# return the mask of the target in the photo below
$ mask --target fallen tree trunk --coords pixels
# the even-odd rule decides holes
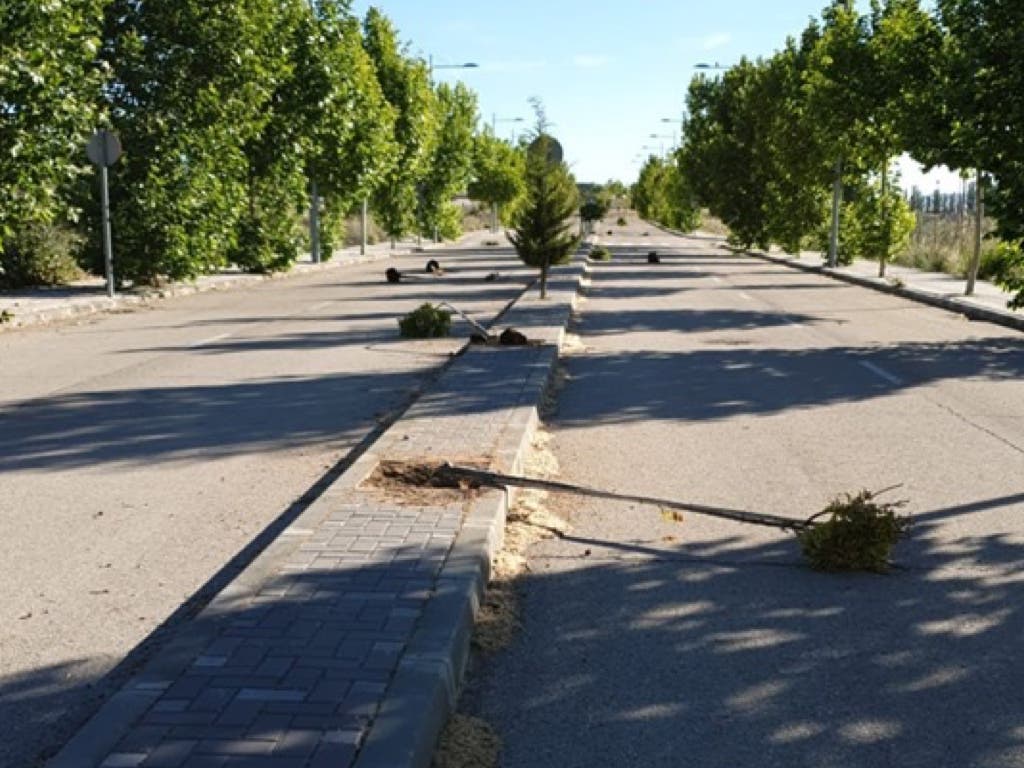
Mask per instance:
[[[626,501],[669,509],[684,511],[716,518],[792,531],[797,533],[814,525],[813,519],[803,520],[708,505],[690,503],[638,495],[617,493],[569,483],[510,475],[453,465],[447,462],[437,469],[439,475],[446,476],[457,482],[462,479],[493,487],[512,486],[580,495],[613,500]]]

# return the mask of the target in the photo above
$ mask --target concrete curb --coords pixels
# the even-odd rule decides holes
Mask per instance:
[[[896,285],[885,279],[851,274],[829,267],[804,264],[786,258],[755,251],[742,251],[746,254],[762,260],[810,273],[821,274],[845,282],[932,306],[963,315],[971,319],[993,323],[1024,332],[1024,318],[1007,311],[981,306],[963,297],[951,297],[937,294],[904,285]]]
[[[469,655],[474,620],[489,581],[492,559],[502,547],[505,519],[512,500],[507,492],[487,492],[471,507],[440,575],[437,592],[424,613],[395,674],[353,768],[429,768],[440,735],[457,705],[459,689]],[[543,348],[541,358],[525,381],[522,398],[494,454],[512,472],[521,472],[523,459],[539,421],[539,406],[555,370],[559,349],[575,303],[580,281],[588,270],[580,257],[571,279],[574,285],[572,298],[561,306],[554,341]]]
[[[363,255],[339,256],[318,264],[307,264],[297,265],[287,272],[274,273],[262,275],[244,274],[226,276],[204,283],[177,283],[165,287],[118,294],[114,299],[104,296],[37,311],[17,312],[0,297],[0,310],[10,311],[10,319],[0,323],[0,333],[65,320],[69,320],[122,309],[141,307],[160,300],[209,292],[232,290],[241,287],[259,285],[267,281],[288,279],[354,265],[383,261],[395,257],[413,255],[452,246],[448,243],[436,244],[431,243],[423,246],[411,246]]]

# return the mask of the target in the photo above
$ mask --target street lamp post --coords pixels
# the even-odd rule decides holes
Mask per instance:
[[[434,70],[439,69],[472,69],[477,68],[481,65],[475,62],[469,62],[458,64],[434,64],[432,54],[428,56],[428,72],[432,78]]]
[[[674,144],[675,139],[674,135],[651,133],[648,138],[656,139],[660,140],[660,153],[663,159],[666,157],[664,146],[664,139],[672,139]]]
[[[497,123],[522,123],[525,119],[522,117],[503,117],[499,118],[496,113],[492,113],[492,118],[491,122],[492,134],[497,137],[496,128]],[[512,143],[515,144],[515,128],[512,129]]]
[[[675,147],[678,143],[678,131],[677,127],[681,121],[678,121],[674,118],[663,117],[659,120],[663,123],[668,124],[673,124],[673,142],[672,146]]]

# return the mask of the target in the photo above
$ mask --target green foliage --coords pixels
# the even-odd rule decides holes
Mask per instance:
[[[813,569],[826,571],[859,571],[884,572],[888,570],[893,547],[909,530],[909,520],[896,514],[904,502],[880,503],[875,500],[875,494],[865,490],[855,495],[846,494],[833,500],[818,516],[828,516],[827,520],[810,525],[799,533],[799,540],[804,554]]]
[[[415,310],[400,318],[398,322],[401,336],[405,338],[428,338],[445,337],[449,335],[451,324],[451,313],[429,303],[424,303]]]
[[[35,224],[21,227],[13,236],[7,237],[0,252],[0,287],[7,289],[38,285],[58,285],[75,279],[82,274],[75,257],[83,240],[66,225],[44,224]]]
[[[526,185],[526,157],[523,151],[496,137],[486,131],[475,137],[471,178],[468,187],[468,194],[471,199],[502,207],[502,209],[511,213],[514,203],[525,195]]]
[[[99,121],[99,94],[107,72],[96,58],[102,26],[102,10],[106,0],[66,0],[62,2],[31,1],[0,3],[0,102],[3,106],[0,122],[0,144],[4,157],[0,165],[0,248],[21,230],[23,238],[32,238],[39,226],[52,222],[71,222],[78,214],[68,195],[71,187],[89,170],[84,153],[86,141]]]
[[[594,245],[588,254],[590,259],[600,261],[611,261],[612,255],[609,249],[602,245]]]
[[[584,222],[592,222],[601,220],[608,213],[608,205],[597,199],[587,199],[580,208],[580,215]]]
[[[694,196],[686,177],[676,161],[665,161],[652,156],[647,161],[642,168],[637,182],[634,186],[632,195],[634,206],[642,218],[659,223],[670,228],[686,231],[694,229],[699,225],[700,217],[699,211],[694,204]]]
[[[112,177],[114,230],[117,234],[119,276],[139,281],[186,278],[221,267],[237,253],[239,232],[261,228],[257,216],[277,206],[274,200],[262,205],[255,192],[272,186],[259,164],[255,149],[274,114],[272,107],[279,80],[290,67],[282,48],[299,16],[300,0],[244,0],[184,0],[174,3],[140,3],[129,0],[112,0],[107,11],[107,40],[103,55],[113,71],[115,85],[109,91],[113,121],[127,152]],[[260,242],[277,243],[273,232]]]
[[[982,265],[979,269],[979,276],[983,272],[991,279],[1006,290],[1016,293],[1007,304],[1011,309],[1019,309],[1024,308],[1024,245],[1021,240],[1016,241],[1003,242],[983,255]]]
[[[465,189],[471,174],[474,152],[474,129],[478,118],[476,95],[461,83],[452,86],[443,83],[436,88],[436,100],[438,132],[436,145],[428,169],[418,187],[420,205],[418,214],[420,230],[428,234],[436,227],[440,232],[443,220],[449,234],[453,231],[453,220],[451,200],[455,194]]]
[[[567,262],[579,243],[570,218],[577,211],[578,193],[575,181],[564,162],[552,162],[548,156],[549,136],[546,132],[546,121],[541,107],[537,104],[536,140],[527,154],[526,171],[527,200],[514,221],[515,231],[507,235],[523,262],[541,270],[541,297],[546,298],[546,284],[549,267]]]
[[[384,174],[371,199],[376,220],[392,238],[397,238],[414,229],[421,200],[421,186],[427,175],[438,142],[438,130],[436,98],[425,62],[407,56],[398,43],[396,31],[390,21],[376,8],[370,8],[364,22],[364,46],[372,62],[385,99],[395,112],[394,136],[398,149],[395,163]]]
[[[388,102],[378,80],[374,64],[364,45],[363,33],[358,20],[348,15],[348,3],[340,0],[320,0],[316,5],[316,15],[304,31],[298,51],[292,91],[293,105],[286,111],[300,116],[306,145],[307,175],[316,180],[319,194],[325,198],[329,215],[323,223],[335,225],[322,233],[322,244],[338,240],[337,223],[383,185],[387,175],[398,162],[399,149],[395,133],[396,111]]]
[[[886,262],[907,246],[916,223],[916,216],[899,190],[890,183],[884,189],[878,179],[860,183],[856,189],[854,199],[845,205],[841,229],[841,253],[846,263],[857,257]]]

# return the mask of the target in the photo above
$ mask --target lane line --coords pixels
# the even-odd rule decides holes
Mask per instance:
[[[870,362],[861,360],[863,361],[858,361],[861,366],[883,379],[894,385],[898,386],[903,384],[903,380],[880,367]]]
[[[196,348],[228,338],[234,334],[231,333],[225,333],[201,340],[190,345],[189,348]]]
[[[713,281],[720,284],[724,282],[720,277],[715,276],[711,276],[712,281]]]
[[[328,306],[333,302],[330,301],[323,301],[308,308],[306,312],[315,312]]]
[[[754,301],[753,297],[748,294],[744,292],[740,291],[739,296],[748,301]]]

